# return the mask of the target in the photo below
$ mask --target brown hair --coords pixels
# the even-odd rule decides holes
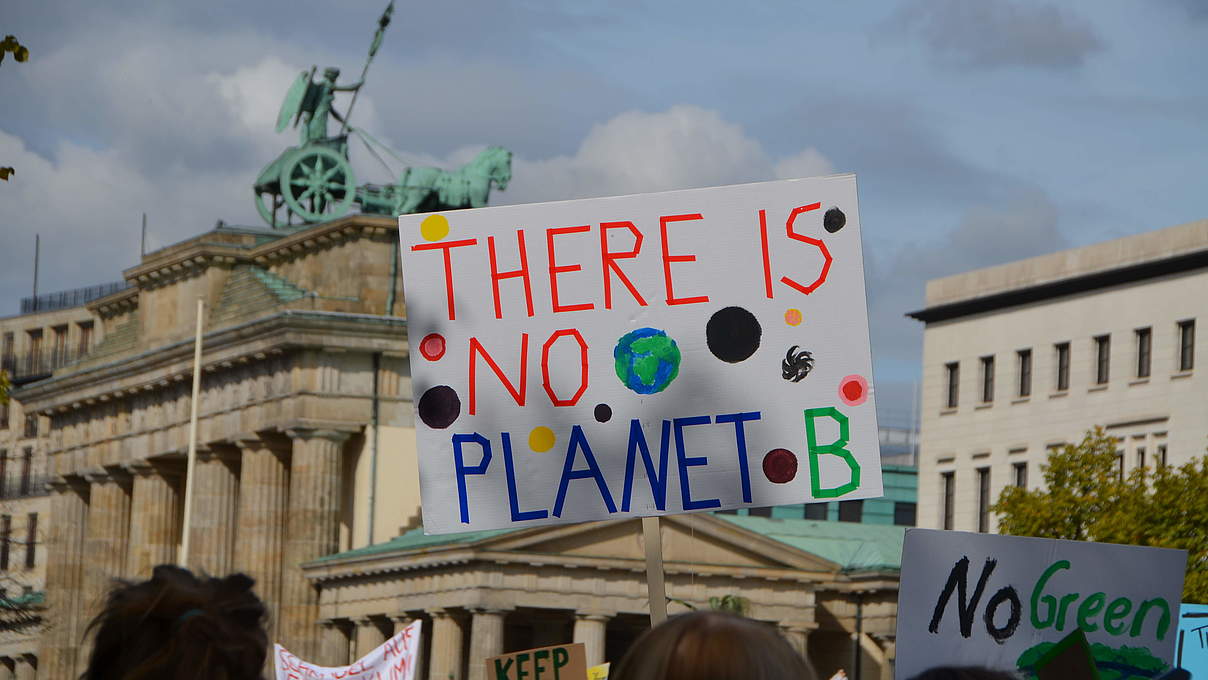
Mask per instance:
[[[684,614],[672,618],[642,635],[610,674],[610,680],[814,680],[814,674],[803,657],[790,646],[771,625],[721,612],[708,611]]]
[[[122,582],[109,593],[104,607],[88,628],[96,630],[96,637],[89,663],[81,680],[187,680],[204,678],[208,680],[251,680],[259,677],[267,655],[268,639],[263,626],[266,615],[265,607],[252,590],[254,580],[243,574],[234,574],[223,578],[199,577],[185,569],[169,565],[156,566],[151,579],[143,582]]]

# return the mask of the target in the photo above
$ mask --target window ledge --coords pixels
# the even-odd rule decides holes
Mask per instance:
[[[1011,404],[1017,404],[1026,403],[1030,402],[1031,398],[1029,395],[1024,397],[1019,397],[1012,400]]]
[[[1193,373],[1193,370],[1189,370],[1187,371],[1181,371],[1173,374],[1169,377],[1172,380],[1182,379],[1192,377]]]
[[[1049,396],[1050,399],[1063,398],[1069,395],[1068,390],[1064,390],[1057,392],[1051,393]]]
[[[1095,392],[1104,391],[1108,389],[1108,384],[1104,383],[1090,387],[1087,391],[1090,392]]]
[[[983,402],[974,406],[975,410],[982,410],[991,408],[993,406],[993,402]]]
[[[955,414],[959,410],[955,407],[949,407],[941,410],[940,413],[941,416]]]
[[[1133,380],[1129,382],[1129,385],[1132,386],[1148,384],[1150,381],[1150,377],[1145,377],[1143,378],[1138,378]]]

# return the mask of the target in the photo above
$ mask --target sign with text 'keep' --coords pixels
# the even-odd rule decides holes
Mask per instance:
[[[489,680],[588,680],[585,646],[582,642],[526,650],[489,658],[485,660],[486,672],[483,677]]]
[[[845,175],[685,191],[414,215],[399,217],[425,531],[439,533],[878,496],[882,494],[855,178]]]
[[[1041,674],[1073,632],[1081,629],[1091,657],[1104,677],[1157,677],[1172,664],[1187,551],[1111,544],[918,529],[908,529],[905,535],[898,606],[896,678],[909,678],[933,666],[980,666],[1020,672],[1031,678]]]

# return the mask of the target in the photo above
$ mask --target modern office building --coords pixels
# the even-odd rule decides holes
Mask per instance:
[[[1208,376],[1201,364],[1208,358],[1203,329],[1208,316],[1208,219],[930,281],[926,290],[926,307],[909,315],[925,323],[919,466],[919,526],[973,531],[995,531],[996,520],[989,508],[1006,485],[1034,487],[1041,482],[1041,466],[1051,448],[1079,441],[1090,427],[1101,426],[1118,439],[1120,468],[1124,473],[1139,466],[1176,465],[1204,454],[1208,438]]]

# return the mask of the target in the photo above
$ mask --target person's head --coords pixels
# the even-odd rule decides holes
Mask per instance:
[[[102,610],[88,628],[97,632],[89,663],[81,680],[150,680],[164,678],[179,680],[250,680],[260,678],[269,642],[263,626],[267,610],[252,590],[254,581],[246,575],[235,574],[222,578],[199,577],[184,568],[160,564],[149,581],[121,583],[110,592]]]
[[[334,82],[336,81],[340,74],[340,69],[333,67],[329,67],[325,69],[324,74],[325,79]]]
[[[642,635],[619,663],[610,672],[610,680],[814,680],[814,675],[802,656],[791,647],[771,625],[725,613],[710,611],[690,613],[676,616]]]
[[[961,667],[951,666],[941,666],[932,668],[914,676],[910,680],[1017,680],[1018,676],[1009,672],[999,671],[977,666],[965,666]]]

